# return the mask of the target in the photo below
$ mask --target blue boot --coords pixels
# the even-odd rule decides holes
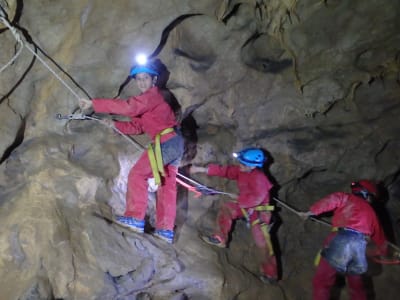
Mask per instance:
[[[170,244],[172,244],[174,239],[174,232],[171,230],[156,229],[152,236],[154,236],[165,241]]]
[[[205,242],[208,244],[219,247],[220,248],[226,248],[226,243],[220,236],[216,235],[210,235],[212,236],[205,235],[201,235],[200,238]]]
[[[115,216],[115,222],[118,224],[131,230],[138,233],[143,233],[144,231],[145,220],[140,220],[132,217],[120,216]]]

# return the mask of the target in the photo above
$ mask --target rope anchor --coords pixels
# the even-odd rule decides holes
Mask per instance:
[[[88,119],[88,116],[85,115],[81,113],[76,113],[78,114],[70,114],[66,115],[58,114],[56,115],[56,119],[61,120],[83,120]]]

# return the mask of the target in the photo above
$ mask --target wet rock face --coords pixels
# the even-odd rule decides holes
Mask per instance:
[[[274,239],[282,271],[280,287],[265,286],[257,278],[261,258],[243,221],[236,222],[229,248],[214,250],[200,241],[197,232],[213,232],[217,210],[224,197],[210,196],[199,198],[179,187],[175,245],[169,246],[147,234],[140,236],[122,230],[102,217],[112,209],[123,212],[127,173],[141,153],[142,149],[95,120],[57,120],[56,114],[68,115],[76,111],[78,97],[113,97],[118,94],[123,98],[139,93],[132,81],[119,91],[134,61],[134,55],[141,51],[157,56],[166,67],[160,78],[171,101],[178,100],[177,113],[188,141],[182,169],[189,163],[204,164],[211,162],[233,163],[230,153],[251,144],[265,148],[270,154],[269,172],[273,177],[279,197],[302,211],[323,195],[339,190],[349,191],[348,184],[355,179],[368,178],[380,181],[384,206],[378,210],[388,236],[393,240],[400,238],[399,117],[400,110],[399,57],[400,42],[398,36],[400,4],[396,1],[214,1],[149,1],[0,1],[1,15],[16,31],[12,33],[4,22],[0,24],[0,274],[0,294],[6,299],[293,299],[311,298],[312,261],[330,228],[303,221],[283,208],[278,211],[281,220]],[[398,283],[397,266],[378,265],[370,262],[368,293],[394,300]],[[236,187],[230,182],[196,174],[198,180],[221,190],[234,192]],[[150,232],[154,223],[155,195],[150,193],[146,231]],[[142,145],[148,144],[148,138],[141,136],[136,139]],[[60,75],[58,80],[48,68]],[[18,35],[25,44],[18,43]]]

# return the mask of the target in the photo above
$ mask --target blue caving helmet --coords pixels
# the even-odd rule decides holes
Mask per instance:
[[[153,64],[149,63],[148,63],[144,65],[136,65],[131,68],[130,72],[130,76],[134,78],[138,73],[147,73],[151,75],[159,76],[159,74],[156,68]]]
[[[234,153],[234,157],[236,157],[241,164],[251,167],[262,167],[264,164],[266,160],[264,153],[261,149],[257,148],[246,148],[240,151],[241,152]]]

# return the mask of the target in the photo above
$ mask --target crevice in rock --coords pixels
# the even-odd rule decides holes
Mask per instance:
[[[10,156],[14,149],[15,149],[23,142],[24,138],[25,131],[26,125],[26,118],[21,118],[21,124],[16,134],[15,138],[13,142],[4,152],[0,160],[0,164],[1,164]]]
[[[60,71],[67,77],[70,79],[73,84],[77,87],[90,99],[92,98],[86,90],[61,66],[49,55],[40,47],[34,42],[27,29],[26,29],[22,27],[17,23],[13,23],[13,27],[14,26],[22,32],[26,40],[34,47],[35,51],[35,53],[38,53],[37,49],[38,51],[45,57],[53,63],[58,69]]]
[[[245,41],[241,48],[241,61],[246,65],[251,68],[259,71],[265,73],[272,73],[276,74],[291,66],[293,61],[290,59],[277,59],[277,57],[271,57],[266,53],[264,58],[252,53],[252,49],[251,48],[253,43],[259,38],[264,35],[256,31]],[[282,48],[281,52],[285,51]],[[273,55],[276,56],[277,54]]]
[[[227,14],[223,15],[221,20],[225,25],[231,17],[235,16],[238,11],[240,6],[241,6],[242,3],[239,3],[233,6],[233,7]]]
[[[186,19],[195,16],[199,16],[204,14],[198,13],[194,13],[192,14],[187,14],[181,15],[176,18],[170,23],[168,24],[162,32],[160,41],[158,46],[157,47],[149,57],[149,58],[153,58],[157,56],[161,52],[165,45],[168,39],[168,37],[171,31],[178,25]]]
[[[15,10],[12,22],[9,22],[12,24],[18,22],[21,16],[23,7],[23,0],[16,0],[16,5],[17,3]],[[5,1],[0,1],[0,9],[6,18],[9,19],[11,14],[10,13],[5,7],[10,8],[8,1],[4,0]],[[4,29],[0,29],[0,34],[5,31],[9,29],[7,28],[2,28]]]
[[[36,57],[33,57],[30,63],[22,75],[12,88],[8,91],[5,95],[1,96],[0,100],[0,104],[5,100],[12,94],[25,78],[29,72],[30,70],[33,66],[35,61],[36,61]]]
[[[303,173],[302,175],[297,178],[298,183],[299,182],[305,179],[311,175],[315,173],[324,172],[325,172],[329,169],[322,167],[312,167],[312,168]]]

